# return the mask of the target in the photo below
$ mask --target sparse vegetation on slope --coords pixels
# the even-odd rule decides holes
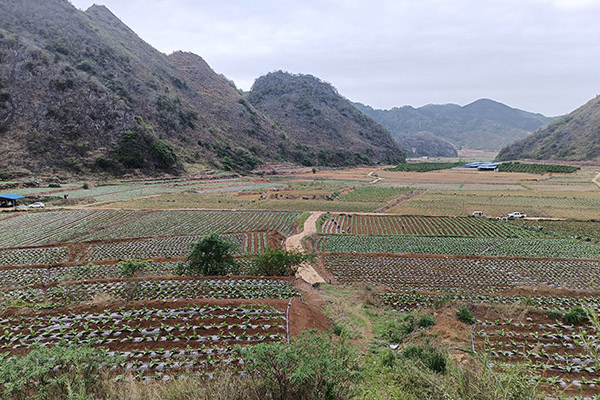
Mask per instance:
[[[596,161],[600,160],[600,95],[576,110],[552,123],[528,137],[502,149],[496,158],[501,161],[524,159],[549,160],[587,160]]]
[[[255,107],[268,114],[280,124],[281,136],[287,140],[294,140],[302,144],[295,148],[296,157],[301,159],[304,165],[327,165],[334,166],[368,164],[373,162],[394,163],[404,162],[404,154],[383,127],[359,111],[346,99],[341,96],[333,86],[310,75],[296,75],[280,71],[257,78],[247,98]]]

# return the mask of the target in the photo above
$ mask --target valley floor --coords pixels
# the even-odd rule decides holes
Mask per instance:
[[[600,397],[600,323],[600,221],[600,188],[597,183],[598,169],[588,166],[573,174],[533,174],[446,170],[420,173],[387,171],[382,167],[252,177],[212,176],[130,182],[67,183],[58,188],[24,188],[11,190],[47,204],[45,209],[0,214],[0,283],[2,298],[0,345],[5,353],[0,367],[9,377],[30,354],[67,345],[65,357],[77,348],[104,349],[116,365],[100,388],[81,376],[66,374],[92,398],[281,398],[282,385],[273,386],[259,365],[276,361],[326,372],[329,367],[345,373],[330,387],[332,398],[381,399],[461,398],[510,399],[575,397],[594,399]],[[180,269],[197,241],[214,232],[233,245],[240,276],[179,276]],[[316,252],[315,261],[301,265],[295,277],[251,276],[254,259],[269,247]],[[327,382],[310,382],[311,373],[299,387],[282,365],[270,365],[281,369],[288,391],[299,398],[323,398]],[[10,389],[3,380],[7,399],[41,391],[39,384]],[[133,277],[123,275],[124,260],[145,261]],[[515,210],[528,214],[525,220],[496,219]],[[273,356],[287,357],[286,345],[303,355],[289,360]],[[59,376],[50,391],[65,389]],[[192,385],[182,376],[194,376],[202,385]],[[317,352],[328,356],[317,364],[299,359],[318,360]],[[315,393],[300,393],[300,387],[314,387]],[[471,217],[473,211],[483,211],[488,217]],[[314,329],[328,334],[302,333]],[[50,354],[50,363],[61,359]]]

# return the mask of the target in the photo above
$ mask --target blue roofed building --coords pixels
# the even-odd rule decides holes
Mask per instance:
[[[0,194],[0,207],[12,207],[16,206],[16,200],[24,198],[25,197],[21,195],[8,193],[9,194]]]

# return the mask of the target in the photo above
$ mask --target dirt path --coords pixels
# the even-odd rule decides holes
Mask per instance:
[[[304,250],[302,243],[303,239],[316,233],[317,231],[316,224],[318,220],[325,212],[312,212],[304,224],[303,231],[286,239],[285,246],[287,250]],[[325,283],[325,281],[315,270],[309,263],[303,263],[299,268],[296,276],[311,284],[318,283]]]
[[[426,189],[416,189],[406,195],[401,196],[393,199],[387,203],[382,207],[374,211],[377,213],[385,213],[392,208],[398,205],[426,192]]]
[[[370,182],[368,183],[370,184],[374,184],[382,180],[384,178],[377,177],[377,178]],[[378,170],[374,170],[368,173],[368,177],[375,178],[374,175]]]

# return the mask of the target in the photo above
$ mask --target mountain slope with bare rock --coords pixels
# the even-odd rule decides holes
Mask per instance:
[[[279,71],[262,76],[256,80],[248,96],[250,103],[273,118],[279,125],[282,137],[300,143],[295,149],[296,158],[301,158],[305,165],[319,164],[336,166],[374,162],[393,164],[405,161],[403,152],[393,140],[389,132],[369,117],[359,111],[332,86],[311,75],[292,74]]]
[[[265,162],[306,162],[306,156],[297,150],[318,143],[322,133],[317,132],[304,143],[283,135],[272,118],[257,109],[237,90],[232,82],[214,72],[202,58],[193,54],[180,52],[167,56],[146,43],[105,7],[94,5],[84,12],[75,8],[66,0],[0,0],[0,141],[4,156],[0,161],[0,170],[3,177],[37,174],[142,173],[180,173],[200,167],[213,167],[241,171],[250,170]],[[311,162],[319,163],[316,157]]]
[[[600,161],[600,95],[593,99],[578,109],[555,121],[526,138],[502,149],[497,158],[501,161],[523,159],[580,161]]]

